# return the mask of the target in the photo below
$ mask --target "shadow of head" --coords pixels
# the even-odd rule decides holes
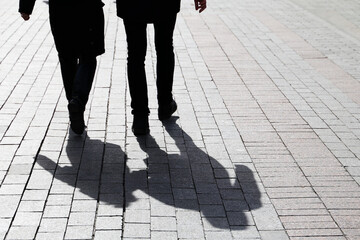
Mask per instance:
[[[66,184],[75,188],[75,194],[74,198],[81,197],[88,199],[96,199],[102,204],[110,204],[120,208],[127,207],[138,200],[136,192],[140,191],[149,195],[151,199],[174,207],[178,209],[187,209],[199,212],[204,220],[216,228],[228,229],[232,226],[242,229],[251,224],[249,211],[261,207],[261,195],[252,170],[244,165],[238,165],[226,168],[218,161],[207,154],[204,146],[199,147],[185,131],[173,120],[164,122],[167,137],[178,150],[173,151],[160,147],[152,135],[136,138],[142,151],[146,153],[145,163],[147,168],[143,169],[134,169],[126,165],[127,156],[118,145],[91,139],[87,137],[74,137],[70,136],[66,143],[65,151],[60,157],[54,161],[45,156],[39,155],[36,162],[45,169],[53,172],[57,184]]]

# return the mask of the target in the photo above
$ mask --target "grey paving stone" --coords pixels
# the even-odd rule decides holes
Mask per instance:
[[[181,239],[197,239],[204,238],[204,232],[201,224],[197,225],[191,224],[193,225],[186,225],[184,224],[180,225],[178,223],[177,227],[178,237]]]
[[[65,206],[70,205],[72,204],[73,196],[68,194],[67,195],[63,194],[51,194],[47,196],[49,197],[48,198],[46,204],[49,206],[60,206],[64,205]]]
[[[176,231],[176,218],[174,217],[151,217],[151,231]]]
[[[201,211],[202,217],[225,217],[226,215],[223,205],[200,205],[200,209]]]
[[[233,239],[232,235],[230,231],[206,231],[205,233],[206,239],[215,239],[213,240],[218,239]]]
[[[130,223],[124,225],[124,238],[150,238],[150,224],[130,224]]]
[[[108,231],[95,231],[95,240],[112,240],[121,239],[122,232],[117,230],[110,230]]]
[[[98,216],[122,216],[123,214],[123,208],[120,208],[122,207],[115,205],[117,206],[105,204],[100,204],[98,207],[98,213],[97,211]]]
[[[63,239],[90,239],[92,238],[93,226],[68,226],[66,230],[65,238]]]
[[[34,239],[37,230],[37,226],[13,226],[15,227],[11,227],[8,233],[6,238],[9,239],[13,240],[14,239]]]
[[[48,192],[48,190],[34,190],[26,189],[22,197],[22,200],[32,200],[37,201],[46,200]]]
[[[218,218],[220,217],[216,217],[212,218],[203,218],[202,220],[205,232],[206,231],[217,231],[223,229],[230,229],[228,220],[226,217]]]
[[[68,219],[66,218],[42,218],[38,232],[37,236],[38,238],[39,233],[62,233],[62,236],[65,231],[67,225]]]
[[[40,222],[41,216],[42,218],[42,213],[40,212],[17,212],[13,221],[12,225],[15,226],[38,226]]]
[[[71,226],[91,226],[94,224],[95,218],[95,212],[71,212],[69,216],[68,225]]]
[[[38,240],[45,240],[50,239],[59,240],[64,239],[64,233],[62,232],[51,233],[49,232],[38,232],[35,239]]]
[[[4,196],[0,196],[0,201],[2,208],[0,208],[0,215],[2,218],[7,217],[13,217],[15,213],[17,208],[20,201],[20,195],[2,195]]]
[[[174,216],[175,218],[175,210],[174,206],[163,204],[162,205],[158,204],[153,204],[155,205],[151,205],[151,210],[150,208],[151,214],[151,216]]]
[[[68,217],[70,213],[70,205],[67,205],[63,206],[46,206],[44,211],[44,215],[42,216],[51,218],[54,217],[60,217],[58,218],[64,217]]]
[[[74,212],[94,212],[96,211],[97,203],[95,200],[74,200],[72,203],[71,207],[71,211]],[[99,211],[99,209],[97,210]],[[97,213],[99,214],[99,212]],[[100,206],[99,207],[100,209]]]
[[[232,235],[235,239],[261,239],[259,232],[255,226],[244,226],[246,227],[240,226],[233,226],[235,227],[231,227],[231,231]]]
[[[0,195],[17,195],[22,194],[25,186],[22,184],[13,184],[7,185],[9,184],[3,184],[0,189]]]
[[[4,239],[9,227],[11,223],[11,219],[9,218],[0,218],[0,238],[1,236],[3,240]]]
[[[113,216],[111,217],[97,217],[96,220],[96,227],[95,225],[96,230],[122,230],[123,220],[121,216]]]
[[[151,231],[151,239],[155,239],[172,240],[176,240],[178,239],[177,234],[176,232],[159,231]]]
[[[280,230],[284,229],[276,213],[274,208],[270,205],[266,205],[256,210],[251,211],[252,214],[256,225],[259,230]]]
[[[265,240],[277,239],[282,240],[288,240],[289,238],[285,231],[260,231],[261,238]]]
[[[126,223],[150,223],[150,210],[141,210],[131,209],[127,209],[125,213],[125,215],[124,219]]]

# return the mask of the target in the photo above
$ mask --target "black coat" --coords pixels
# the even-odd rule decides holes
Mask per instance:
[[[122,18],[127,20],[131,20],[151,23],[158,20],[166,20],[167,17],[172,16],[180,11],[180,0],[117,0],[117,15]]]
[[[104,16],[102,8],[104,4],[99,0],[49,0],[49,6],[50,24],[56,47],[60,55],[75,55],[86,54],[96,56],[104,53]],[[36,0],[20,0],[20,5],[19,12],[31,14]]]

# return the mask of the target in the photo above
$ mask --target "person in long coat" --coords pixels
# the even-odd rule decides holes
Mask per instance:
[[[73,131],[78,134],[82,134],[85,128],[84,117],[85,108],[92,85],[97,65],[96,56],[103,54],[105,52],[104,43],[104,14],[102,9],[104,5],[101,0],[49,0],[49,13],[51,29],[58,54],[63,82],[68,103],[68,107],[70,120],[70,126]],[[24,20],[29,20],[31,14],[34,8],[35,0],[20,0],[19,12]]]
[[[132,132],[136,135],[144,135],[150,132],[149,128],[148,117],[149,113],[147,87],[145,69],[144,63],[146,55],[147,42],[146,33],[147,23],[153,23],[155,32],[155,45],[157,56],[157,67],[156,71],[157,75],[156,83],[157,87],[158,113],[159,120],[167,120],[177,109],[177,105],[173,98],[172,91],[175,61],[173,49],[173,34],[175,26],[177,14],[180,10],[180,0],[117,0],[117,15],[123,19],[127,38],[128,56],[128,78],[133,118]],[[201,12],[206,9],[206,0],[194,0],[195,4],[195,9]]]

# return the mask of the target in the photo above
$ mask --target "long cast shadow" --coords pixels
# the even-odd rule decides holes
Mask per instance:
[[[136,139],[142,151],[146,152],[147,156],[144,160],[147,165],[147,169],[131,170],[126,165],[126,155],[120,146],[96,140],[86,139],[85,144],[83,138],[75,137],[70,137],[66,146],[66,153],[62,157],[65,161],[60,160],[58,164],[45,156],[39,155],[36,162],[44,168],[52,172],[56,169],[54,177],[61,182],[77,188],[74,194],[78,194],[80,198],[95,199],[104,204],[110,204],[120,208],[126,207],[137,200],[135,192],[140,190],[159,201],[172,206],[201,212],[202,216],[215,228],[228,229],[233,225],[242,230],[251,224],[244,213],[261,207],[260,193],[252,172],[247,166],[237,165],[235,170],[236,176],[230,176],[227,170],[216,160],[195,144],[189,135],[176,124],[176,117],[164,123],[165,130],[173,140],[176,146],[180,150],[180,154],[170,154],[160,148],[158,144],[151,135]]]

